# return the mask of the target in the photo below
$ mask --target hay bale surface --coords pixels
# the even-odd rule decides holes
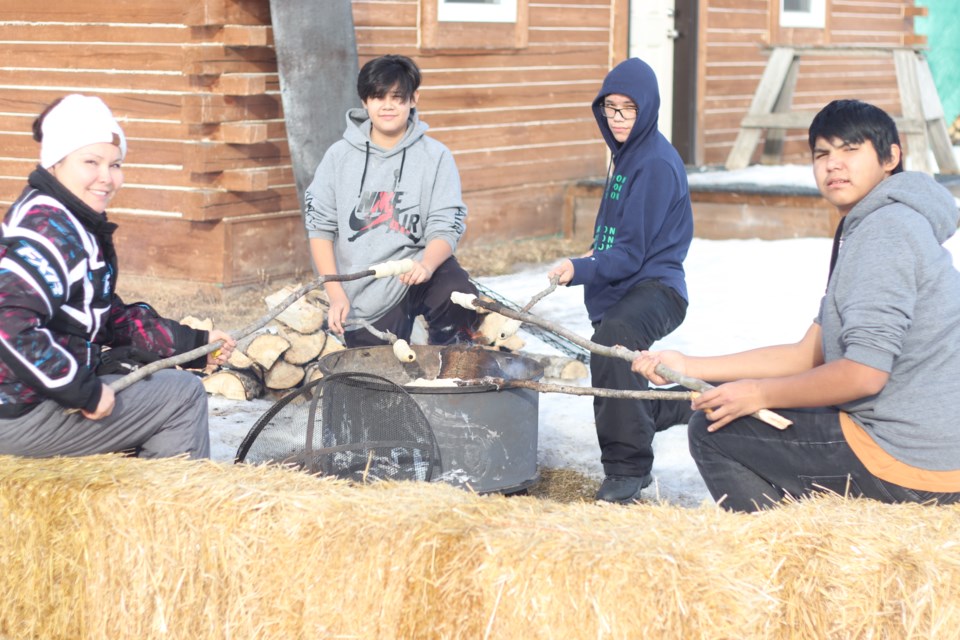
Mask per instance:
[[[112,456],[34,460],[0,456],[0,634],[13,638],[438,638],[861,638],[948,638],[960,631],[960,611],[952,605],[960,594],[960,508],[884,505],[826,497],[751,516],[729,514],[712,507],[693,509],[656,505],[563,504],[523,497],[477,496],[444,484],[403,483],[357,486],[274,467],[233,466],[179,459],[148,461]]]

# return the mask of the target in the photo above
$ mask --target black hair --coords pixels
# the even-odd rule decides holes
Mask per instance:
[[[876,106],[857,100],[834,100],[824,107],[814,118],[809,128],[808,143],[812,153],[817,139],[822,138],[828,141],[838,139],[846,143],[859,144],[868,139],[873,145],[881,162],[889,161],[892,157],[892,145],[901,146],[896,124],[889,114]],[[901,154],[900,161],[891,173],[899,173],[903,171],[903,159]]]
[[[42,126],[44,120],[51,110],[59,104],[64,99],[61,97],[49,104],[32,123],[32,127],[33,139],[37,142],[42,142],[43,135]]]
[[[381,99],[395,87],[405,100],[410,100],[421,84],[421,72],[412,59],[401,55],[389,54],[371,60],[364,64],[359,74],[357,82],[357,91],[362,102],[370,98]]]

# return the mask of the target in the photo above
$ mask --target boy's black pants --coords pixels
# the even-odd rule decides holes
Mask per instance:
[[[430,280],[424,283],[411,286],[403,299],[371,326],[381,331],[390,331],[399,338],[409,342],[415,318],[420,315],[424,316],[428,326],[428,342],[433,345],[445,345],[457,343],[471,343],[480,321],[477,313],[450,301],[450,294],[454,291],[477,295],[478,291],[470,281],[469,276],[452,255],[437,268]],[[344,341],[349,348],[385,345],[385,341],[378,338],[364,328],[344,332]]]
[[[643,476],[650,473],[654,458],[652,444],[655,433],[677,424],[685,424],[692,413],[688,402],[675,400],[653,401],[601,398],[594,398],[594,414],[605,475]],[[657,281],[643,281],[632,289],[606,312],[601,320],[594,324],[593,342],[607,346],[621,345],[632,350],[648,350],[652,344],[677,328],[685,317],[687,303],[675,290]],[[646,379],[631,371],[631,362],[621,359],[592,355],[590,365],[593,387],[627,390],[645,390],[650,386]]]

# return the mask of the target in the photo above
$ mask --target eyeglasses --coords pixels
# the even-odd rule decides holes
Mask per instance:
[[[633,120],[637,118],[638,110],[636,107],[629,107],[617,108],[607,105],[603,105],[602,110],[605,117],[612,119],[618,114],[625,120]]]

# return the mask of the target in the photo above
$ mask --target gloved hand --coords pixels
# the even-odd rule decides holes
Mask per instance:
[[[143,365],[159,360],[160,356],[133,346],[122,346],[103,350],[100,354],[100,362],[95,371],[97,375],[103,375],[118,374],[125,375],[139,368]]]

